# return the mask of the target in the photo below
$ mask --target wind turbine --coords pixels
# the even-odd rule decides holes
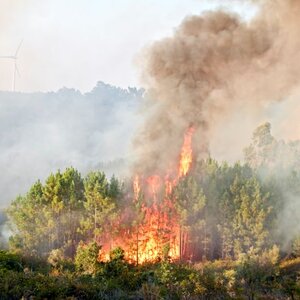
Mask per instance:
[[[20,73],[17,64],[18,54],[20,49],[23,42],[23,40],[22,40],[16,50],[15,55],[9,56],[0,56],[0,59],[9,59],[13,60],[14,65],[13,82],[12,87],[12,91],[15,92],[16,82],[16,75],[18,74],[20,77]]]

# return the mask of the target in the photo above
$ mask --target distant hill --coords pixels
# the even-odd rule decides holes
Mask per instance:
[[[120,172],[122,167],[126,165],[120,158],[126,157],[132,136],[135,132],[139,120],[137,110],[143,96],[143,90],[134,88],[122,89],[99,81],[96,86],[89,92],[84,94],[75,89],[63,88],[55,92],[22,93],[0,92],[0,128],[1,132],[0,145],[1,156],[0,161],[1,176],[0,181],[0,208],[8,203],[17,195],[24,192],[38,178],[42,179],[52,171],[72,165],[84,173],[91,169],[103,166],[107,169],[108,173],[112,173]],[[111,172],[108,165],[112,166]]]

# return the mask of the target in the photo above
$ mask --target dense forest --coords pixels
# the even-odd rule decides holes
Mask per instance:
[[[141,203],[145,202],[148,194],[141,189],[136,196],[132,178],[109,178],[101,171],[90,172],[84,177],[73,167],[49,175],[45,182],[37,181],[26,194],[16,198],[7,210],[7,214],[13,234],[9,241],[9,250],[0,251],[0,299],[194,299],[298,299],[300,295],[300,232],[299,218],[300,204],[300,142],[277,141],[271,134],[271,125],[267,122],[254,131],[251,144],[244,150],[245,163],[238,162],[232,165],[209,158],[194,162],[190,171],[178,181],[168,196],[175,208],[176,214],[165,206],[161,208],[170,221],[176,219],[180,237],[179,255],[172,254],[170,239],[172,228],[158,227],[153,236],[157,236],[156,252],[142,261],[140,252],[154,250],[141,248],[147,233],[144,226],[146,215]],[[165,195],[157,192],[157,203],[163,203]]]

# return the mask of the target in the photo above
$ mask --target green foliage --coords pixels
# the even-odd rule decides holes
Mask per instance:
[[[114,299],[108,297],[113,294],[101,283],[87,277],[69,276],[50,276],[46,274],[31,272],[26,273],[1,270],[0,268],[0,299],[6,300],[31,299],[107,299]],[[99,297],[100,294],[104,297]]]
[[[164,298],[171,297],[167,299],[203,299],[209,298],[214,299],[223,298],[228,296],[225,283],[225,277],[223,274],[223,269],[219,270],[213,263],[209,263],[197,268],[191,266],[181,265],[164,262],[155,270],[155,284],[161,287],[161,294]]]
[[[180,216],[181,233],[180,258],[186,257],[186,258],[192,255],[183,251],[183,244],[190,244],[191,240],[193,241],[194,245],[198,245],[199,249],[198,248],[199,253],[203,245],[205,246],[207,235],[206,237],[205,209],[206,199],[201,188],[197,183],[194,177],[188,176],[180,180],[174,191],[174,196],[176,209]],[[190,237],[188,241],[186,237]],[[205,255],[207,253],[202,253]]]
[[[247,254],[241,254],[239,259],[237,263],[237,270],[236,275],[237,279],[237,283],[242,291],[246,293],[249,299],[254,299],[254,297],[265,289],[268,289],[269,281],[273,281],[278,276],[279,272],[279,268],[278,264],[279,260],[279,251],[278,247],[274,246],[271,250],[265,251],[261,254],[257,254],[253,248],[250,249]]]
[[[65,253],[65,249],[61,248],[59,249],[53,249],[50,253],[48,257],[47,262],[52,266],[53,270],[53,271],[62,272],[69,270],[70,271],[74,271],[74,265],[72,259],[66,257]]]
[[[18,250],[31,255],[36,254],[40,256],[48,256],[51,250],[63,248],[66,256],[71,258],[75,255],[75,251],[79,241],[85,237],[88,239],[92,234],[95,240],[100,239],[100,235],[105,231],[111,229],[110,224],[116,216],[116,201],[122,196],[122,185],[114,176],[109,183],[104,174],[100,172],[92,172],[83,180],[79,172],[73,168],[67,168],[62,174],[59,170],[56,174],[51,174],[46,180],[44,186],[39,180],[34,184],[26,195],[17,197],[12,203],[8,212],[15,234],[10,240],[10,245],[11,249]]]
[[[113,261],[124,261],[125,257],[125,253],[123,249],[119,247],[118,247],[114,249],[110,252],[110,260]]]
[[[11,220],[14,224],[17,238],[13,239],[10,243],[16,248],[20,248],[27,253],[31,253],[35,252],[41,255],[47,254],[51,249],[63,247],[67,242],[72,241],[73,245],[70,250],[70,256],[74,254],[75,243],[79,241],[77,230],[79,226],[78,216],[79,212],[82,208],[83,194],[83,182],[79,173],[73,168],[69,168],[63,173],[57,172],[56,174],[52,174],[48,177],[44,186],[40,181],[36,182],[25,196],[20,196],[13,202],[8,210],[8,214]]]
[[[160,288],[157,286],[153,284],[144,283],[140,291],[140,296],[141,294],[142,299],[147,300],[158,300],[163,298],[160,295]]]
[[[124,256],[124,250],[119,247],[117,247],[110,252],[110,260],[103,265],[102,272],[98,275],[110,278],[110,282],[115,284],[123,289],[125,289],[129,287],[133,288],[137,288],[137,280],[136,275],[131,271],[134,271],[132,266],[125,261]]]
[[[268,246],[268,241],[269,233],[267,224],[269,215],[272,209],[268,201],[269,195],[263,193],[259,183],[257,179],[254,178],[241,183],[237,178],[231,187],[231,192],[237,213],[235,215],[232,223],[233,227],[235,241],[234,246],[235,254],[236,256],[242,253],[246,253],[251,247],[255,248],[255,251],[260,251]]]
[[[245,150],[246,164],[238,163],[231,165],[211,159],[197,161],[189,174],[179,180],[171,193],[167,195],[176,208],[175,213],[167,204],[162,214],[176,216],[178,222],[180,258],[178,263],[170,262],[170,241],[163,242],[160,261],[155,264],[133,266],[125,260],[125,251],[118,247],[111,251],[109,262],[99,262],[100,244],[115,245],[115,237],[131,229],[136,235],[132,243],[134,253],[142,234],[139,228],[145,217],[142,205],[149,200],[143,190],[133,202],[131,181],[123,183],[113,176],[109,181],[103,172],[91,172],[83,178],[75,168],[68,168],[63,172],[58,171],[48,177],[44,183],[37,181],[26,194],[17,197],[7,211],[14,234],[10,239],[10,248],[13,252],[0,252],[0,299],[16,299],[34,297],[38,299],[64,299],[70,297],[81,299],[125,299],[142,297],[146,299],[248,299],[267,297],[274,299],[295,299],[299,294],[299,281],[300,271],[298,258],[300,249],[298,219],[292,217],[299,207],[300,186],[298,144],[279,142],[272,137],[270,124],[266,123],[254,132],[251,145]],[[293,259],[278,264],[279,253]],[[157,201],[164,200],[166,196],[163,189],[157,194]]]
[[[119,187],[117,180],[113,177],[112,179],[112,183],[110,186],[104,173],[98,172],[91,172],[86,176],[84,183],[85,193],[84,191],[85,199],[84,206],[85,210],[84,217],[81,221],[81,225],[84,233],[92,235],[95,241],[99,240],[99,236],[104,233],[105,230],[111,229],[110,225],[112,221],[116,216],[116,205],[115,201],[118,196],[120,192]]]
[[[244,150],[246,162],[250,165],[254,167],[258,167],[262,165],[267,164],[270,159],[275,155],[273,153],[275,141],[271,133],[271,123],[265,123],[257,128],[254,132],[252,139],[252,144]]]
[[[21,258],[19,255],[12,253],[6,251],[0,250],[0,269],[10,270],[15,271],[22,271],[23,269]]]
[[[292,254],[296,257],[300,257],[300,237],[298,238],[297,238],[293,241],[292,248]]]
[[[57,268],[65,258],[64,254],[62,249],[53,249],[50,253],[48,257],[48,262],[52,267]]]
[[[279,280],[280,287],[290,298],[291,299],[296,299],[300,298],[300,284],[299,280],[300,272],[300,257],[295,258],[287,260],[283,260],[280,264],[280,282]],[[298,295],[298,298],[296,298],[296,295]]]
[[[101,248],[96,242],[92,242],[88,244],[84,244],[83,242],[80,242],[77,248],[76,254],[75,257],[75,266],[77,271],[83,274],[95,275],[99,269],[100,268],[100,264],[98,260],[99,254]]]
[[[278,264],[278,248],[274,247],[258,256],[251,250],[248,254],[243,254],[237,262],[223,261],[207,262],[196,265],[187,265],[164,262],[158,264],[139,266],[130,265],[123,258],[123,251],[117,248],[111,253],[112,261],[99,264],[95,277],[90,270],[83,270],[83,260],[91,266],[95,261],[95,254],[99,247],[95,247],[95,243],[91,243],[84,254],[80,254],[82,258],[80,266],[81,271],[72,272],[48,273],[48,270],[33,270],[26,267],[26,265],[33,264],[29,260],[9,253],[1,253],[1,261],[23,261],[24,269],[18,269],[15,265],[6,267],[0,267],[0,299],[19,299],[32,297],[38,299],[138,299],[186,299],[263,299],[296,299],[299,291],[299,282],[297,278],[297,270],[300,271],[298,260],[288,261]]]

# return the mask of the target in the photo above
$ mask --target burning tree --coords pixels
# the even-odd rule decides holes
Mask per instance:
[[[125,249],[125,255],[128,260],[137,263],[152,262],[163,258],[172,260],[185,259],[193,259],[196,248],[192,244],[191,237],[195,235],[189,229],[189,221],[186,212],[191,209],[188,207],[192,204],[193,216],[196,222],[200,222],[198,228],[203,227],[203,222],[199,218],[205,203],[205,199],[201,191],[193,189],[184,198],[180,194],[180,188],[188,182],[188,188],[195,183],[186,177],[191,169],[193,158],[192,139],[195,128],[191,127],[185,132],[183,143],[176,168],[171,171],[166,171],[165,174],[157,174],[146,176],[142,174],[138,174],[134,177],[132,189],[133,193],[131,211],[125,210],[116,224],[118,227],[130,214],[131,222],[127,227],[118,230],[118,236],[114,237],[114,244],[117,243]],[[199,207],[194,207],[192,203],[193,199],[201,199]],[[103,249],[109,249],[108,245],[104,245]],[[175,202],[178,197],[180,197],[180,201]]]

